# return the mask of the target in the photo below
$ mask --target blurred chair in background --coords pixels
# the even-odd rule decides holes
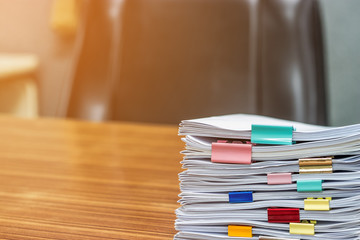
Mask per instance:
[[[117,120],[168,123],[177,123],[183,119],[231,113],[253,113],[318,124],[326,124],[325,86],[323,47],[321,23],[318,2],[314,0],[257,0],[134,0],[122,1],[110,0],[96,1],[89,2],[84,41],[73,81],[73,85],[67,113],[69,117],[97,120]]]
[[[38,59],[35,55],[27,54],[0,54],[0,112],[11,114],[21,117],[38,117],[38,93],[36,79],[36,73],[39,63]]]

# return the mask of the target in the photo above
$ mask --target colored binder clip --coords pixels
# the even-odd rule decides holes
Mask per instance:
[[[301,239],[285,238],[271,237],[267,236],[259,236],[259,240],[299,240]]]
[[[304,199],[304,210],[311,211],[329,211],[330,209],[330,205],[331,197],[327,197],[325,198],[310,198]]]
[[[285,223],[296,222],[300,222],[300,212],[298,208],[269,208],[267,209],[268,215],[268,222],[271,223]]]
[[[291,126],[277,126],[257,125],[252,125],[251,137],[251,141],[252,143],[261,144],[267,144],[288,145],[292,145],[293,143],[293,127]]]
[[[290,234],[311,235],[315,235],[315,224],[311,223],[290,223],[289,226],[289,230]]]
[[[300,192],[321,192],[322,190],[322,180],[298,180],[297,183],[297,191]]]
[[[299,159],[299,173],[302,174],[306,174],[317,173],[315,174],[324,173],[331,173],[333,172],[332,161],[332,157],[319,157],[317,158],[307,158]]]
[[[315,225],[317,222],[316,220],[301,220],[301,223],[311,223]]]
[[[228,225],[228,236],[231,237],[247,237],[251,238],[253,236],[252,233],[252,227],[250,226],[246,226],[232,225]]]
[[[253,202],[253,192],[249,191],[245,192],[229,192],[228,196],[229,198],[229,203],[238,203]]]
[[[292,182],[292,174],[290,173],[270,173],[268,174],[267,175],[267,181],[268,185],[283,184],[291,184]]]
[[[231,143],[225,142],[223,141],[225,140],[221,140],[215,143],[212,143],[212,146],[211,161],[217,163],[226,163],[247,164],[251,164],[251,160],[252,146],[251,144],[244,144],[236,142]]]

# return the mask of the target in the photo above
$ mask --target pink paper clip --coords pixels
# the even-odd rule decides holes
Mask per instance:
[[[271,174],[267,174],[267,178],[268,182],[269,185],[282,184],[291,184],[292,182],[292,174],[290,173],[269,173]]]
[[[247,164],[251,164],[251,157],[252,145],[250,144],[244,144],[236,142],[237,143],[229,143],[221,141],[219,141],[215,143],[212,143],[212,148],[211,161],[217,163],[226,163]]]

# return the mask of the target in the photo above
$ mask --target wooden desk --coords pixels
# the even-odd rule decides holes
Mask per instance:
[[[150,239],[171,239],[175,233],[174,222],[179,190],[177,173],[181,171],[179,151],[184,147],[177,134],[177,126],[164,126],[117,123],[101,124],[49,119],[25,120],[0,116],[0,239]]]

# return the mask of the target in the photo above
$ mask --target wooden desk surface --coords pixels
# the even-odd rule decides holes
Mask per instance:
[[[179,151],[184,147],[177,134],[177,126],[161,126],[119,123],[101,124],[49,119],[31,120],[24,120],[8,117],[0,116],[0,239],[150,239],[171,239],[175,233],[174,222],[179,190],[177,174],[181,171]]]

